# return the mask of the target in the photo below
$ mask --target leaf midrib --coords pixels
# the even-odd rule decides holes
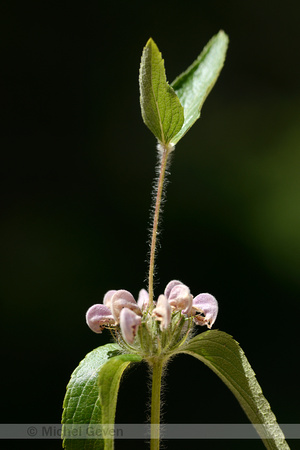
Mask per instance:
[[[159,119],[159,123],[161,132],[162,139],[162,143],[165,144],[165,139],[164,135],[163,126],[162,122],[159,108],[158,103],[154,90],[152,72],[153,57],[152,50],[152,44],[151,46],[151,65],[150,63],[151,71],[151,88],[155,102],[156,107]],[[161,74],[159,70],[159,78],[161,77]],[[158,86],[159,88],[160,81],[161,80],[159,79]],[[162,60],[161,62],[158,64],[161,64]]]

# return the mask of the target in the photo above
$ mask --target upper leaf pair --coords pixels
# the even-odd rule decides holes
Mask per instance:
[[[169,85],[167,81],[164,65],[164,61],[154,41],[149,39],[143,51],[140,69],[140,99],[142,116],[145,123],[163,146],[177,143],[200,116],[201,107],[216,81],[224,63],[228,42],[228,36],[221,31],[212,38],[192,65]]]

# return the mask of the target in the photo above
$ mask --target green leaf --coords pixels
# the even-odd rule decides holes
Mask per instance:
[[[223,332],[217,330],[213,330],[202,333],[191,339],[185,347],[179,352],[189,354],[199,359],[215,372],[234,394],[243,409],[261,437],[267,449],[274,450],[282,450],[289,449],[288,445],[267,400],[263,395],[261,388],[256,379],[255,374],[239,344],[229,335]]]
[[[199,56],[189,68],[174,80],[171,85],[176,93],[184,109],[184,123],[177,135],[173,137],[172,142],[174,145],[180,140],[200,116],[201,108],[206,98],[213,87],[219,75],[224,63],[229,40],[226,34],[222,30],[211,39],[205,47]]]
[[[99,389],[100,401],[102,408],[102,423],[107,424],[114,424],[118,391],[121,377],[127,366],[132,362],[139,362],[143,359],[140,356],[132,354],[122,354],[111,359],[101,368],[99,375]],[[105,450],[113,450],[113,440],[110,439],[105,442]]]
[[[172,88],[167,82],[164,65],[164,61],[154,41],[149,39],[143,51],[141,61],[139,81],[140,83],[140,100],[142,116],[145,123],[159,141],[164,145],[168,145],[172,139],[180,130],[184,121],[184,116],[183,109],[177,96]]]
[[[62,433],[64,438],[63,445],[67,450],[104,449],[113,449],[113,440],[109,439],[78,439],[66,438],[73,428],[69,427],[74,424],[74,429],[76,432],[76,425],[81,424],[114,424],[117,398],[120,380],[123,372],[131,362],[140,361],[140,357],[128,354],[120,355],[120,348],[118,344],[108,344],[97,348],[88,354],[75,370],[72,375],[68,385],[66,394],[63,405],[64,410],[61,423],[69,426],[63,428]]]

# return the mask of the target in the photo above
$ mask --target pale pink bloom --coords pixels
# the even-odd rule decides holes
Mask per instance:
[[[118,322],[119,324],[120,314],[122,309],[125,308],[129,309],[140,315],[142,314],[140,309],[131,293],[125,290],[117,290],[112,296],[110,300],[110,306],[112,314],[117,324]]]
[[[102,304],[95,304],[89,308],[86,314],[86,321],[91,330],[97,333],[101,333],[104,327],[116,323],[111,313],[111,310],[106,306]]]
[[[218,313],[218,303],[216,299],[211,294],[205,293],[201,293],[193,299],[193,303],[191,313],[194,318],[194,322],[198,325],[207,325],[208,328],[211,328],[215,321]]]
[[[152,316],[156,318],[156,320],[160,321],[160,328],[162,331],[167,329],[170,323],[171,319],[171,308],[170,304],[165,295],[160,295],[158,298],[156,306],[153,310],[152,315]]]
[[[129,344],[133,344],[138,328],[141,323],[141,317],[131,310],[126,307],[124,307],[120,312],[120,326],[123,338]]]
[[[189,288],[178,280],[174,280],[167,284],[165,291],[165,295],[173,309],[177,310],[181,310],[185,314],[190,314],[192,306],[193,297],[190,292]]]

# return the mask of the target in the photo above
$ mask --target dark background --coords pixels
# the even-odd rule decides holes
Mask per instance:
[[[193,294],[210,291],[219,300],[220,310],[215,327],[233,335],[241,344],[280,423],[299,423],[299,388],[300,208],[300,57],[299,1],[241,1],[103,1],[80,2],[1,1],[1,124],[1,212],[0,235],[1,277],[2,382],[1,421],[9,423],[59,423],[65,388],[72,372],[86,353],[110,340],[109,334],[94,335],[85,324],[85,312],[91,304],[101,302],[106,290],[124,288],[136,295],[146,283],[149,213],[155,162],[155,139],[142,122],[139,105],[138,74],[141,52],[149,36],[153,37],[163,54],[170,82],[193,61],[210,38],[222,27],[230,37],[228,57],[220,78],[204,106],[201,118],[177,146],[173,160],[161,234],[156,294],[160,293],[170,279],[180,279],[190,287]],[[247,419],[230,391],[202,363],[182,355],[170,364],[165,384],[164,421],[168,423],[247,423]],[[147,386],[150,382],[144,365],[132,368],[121,383],[116,422],[143,423],[146,419]],[[208,441],[168,442],[167,448],[261,448],[260,440],[248,441]],[[27,441],[29,448],[60,448],[60,441]],[[116,448],[148,448],[140,442],[118,442]],[[300,448],[299,441],[290,441],[291,448]],[[7,444],[25,448],[21,441]]]

